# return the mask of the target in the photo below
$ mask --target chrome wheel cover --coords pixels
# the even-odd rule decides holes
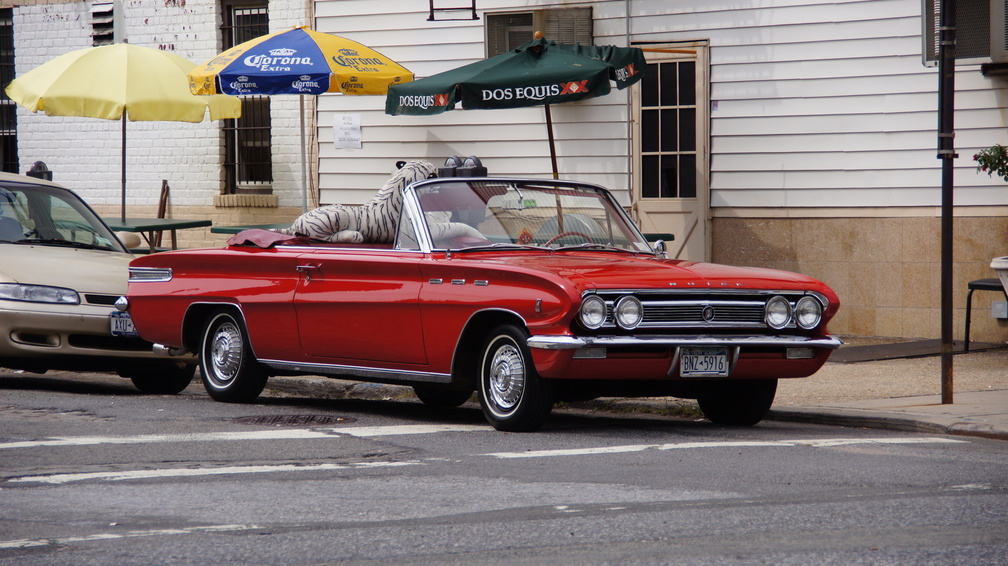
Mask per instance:
[[[209,353],[211,370],[214,379],[226,385],[234,379],[239,371],[243,354],[243,346],[242,337],[236,325],[232,322],[225,322],[218,327],[210,344]]]
[[[523,359],[520,352],[514,344],[506,344],[499,347],[494,353],[487,369],[486,386],[487,397],[495,407],[506,413],[513,411],[521,400],[526,385],[526,373]]]

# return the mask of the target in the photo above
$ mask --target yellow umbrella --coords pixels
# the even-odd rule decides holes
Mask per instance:
[[[4,90],[11,99],[33,112],[43,111],[46,115],[88,117],[122,121],[122,191],[121,216],[125,219],[126,165],[126,121],[169,121],[202,122],[208,111],[211,120],[241,117],[241,103],[237,97],[221,95],[209,97],[194,96],[189,89],[187,72],[196,66],[193,62],[172,53],[142,46],[122,43],[78,50],[61,55],[13,80]]]

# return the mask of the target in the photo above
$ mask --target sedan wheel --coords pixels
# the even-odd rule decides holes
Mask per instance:
[[[769,411],[774,399],[777,386],[777,379],[762,379],[758,380],[740,380],[712,383],[697,399],[700,408],[707,419],[717,424],[733,426],[751,426],[761,421]]]
[[[196,364],[180,364],[170,361],[164,361],[155,363],[141,363],[127,371],[120,371],[119,375],[130,378],[134,385],[142,392],[152,394],[166,394],[173,395],[181,392],[188,386],[194,377]]]
[[[261,366],[255,361],[242,323],[232,313],[224,311],[214,314],[206,326],[201,345],[201,366],[203,383],[210,396],[216,400],[227,402],[251,402],[259,395],[265,386],[268,376]]]
[[[515,432],[534,431],[541,427],[551,412],[555,394],[553,383],[538,376],[532,363],[531,356],[525,343],[526,334],[513,325],[504,325],[492,332],[484,347],[479,369],[480,381],[479,394],[481,407],[486,418],[496,429]]]

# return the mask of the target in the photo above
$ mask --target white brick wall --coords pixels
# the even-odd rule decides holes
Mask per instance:
[[[127,214],[134,216],[151,216],[156,209],[162,178],[170,181],[172,206],[210,206],[221,187],[221,141],[218,123],[206,121],[196,124],[180,122],[127,122]],[[121,122],[86,118],[58,117],[35,114],[18,107],[19,158],[24,172],[40,159],[54,172],[54,180],[77,191],[93,206],[119,205],[121,180]],[[212,0],[135,0],[122,3],[125,38],[131,43],[171,51],[198,64],[219,52],[217,38],[220,19],[218,3]],[[21,74],[61,54],[91,46],[90,5],[88,1],[15,7],[14,20],[16,76]],[[273,125],[274,191],[282,206],[301,206],[300,143],[297,96],[276,96],[272,103]],[[280,0],[270,3],[271,30],[278,30],[304,23],[303,3]]]

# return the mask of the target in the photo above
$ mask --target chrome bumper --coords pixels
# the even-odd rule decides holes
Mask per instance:
[[[842,341],[835,337],[817,338],[798,336],[710,336],[701,335],[689,336],[683,335],[669,336],[665,335],[580,337],[560,335],[529,336],[526,344],[531,348],[550,350],[565,350],[589,348],[630,347],[707,347],[725,346],[730,347],[795,347],[837,349],[842,345]]]

